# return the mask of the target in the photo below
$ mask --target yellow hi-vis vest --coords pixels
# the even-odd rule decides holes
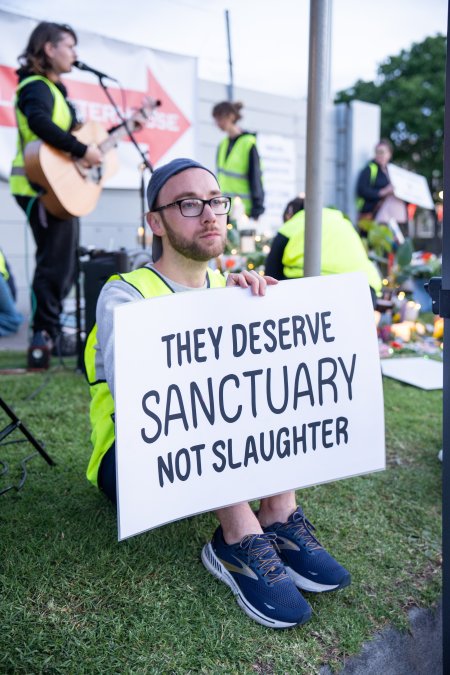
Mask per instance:
[[[217,177],[222,192],[232,197],[238,196],[242,199],[244,206],[246,215],[250,217],[252,204],[251,198],[250,185],[248,178],[250,149],[256,144],[256,137],[252,134],[244,134],[237,138],[228,156],[227,155],[227,150],[229,143],[229,138],[224,138],[220,143],[217,156]]]
[[[6,264],[6,260],[2,251],[0,249],[0,274],[5,278],[3,279],[8,280],[9,276],[9,273]]]
[[[366,274],[369,284],[377,294],[382,289],[382,281],[375,267],[368,257],[362,241],[350,221],[339,211],[334,209],[323,208],[322,216],[321,274],[325,275],[356,271],[362,271]],[[298,212],[280,228],[279,233],[288,238],[282,259],[284,276],[288,278],[304,277],[304,247],[305,225],[305,210]]]
[[[374,162],[369,162],[368,166],[370,174],[369,182],[372,187],[375,182],[378,175],[378,165]],[[357,211],[361,211],[364,205],[365,201],[366,201],[364,197],[357,197],[356,202]]]
[[[17,105],[18,95],[21,89],[32,81],[41,80],[48,86],[52,94],[54,102],[52,113],[52,122],[65,131],[70,130],[72,123],[72,113],[62,93],[54,83],[43,76],[37,75],[33,75],[23,80],[19,85],[16,92],[15,110],[18,127],[17,152],[13,162],[9,182],[10,186],[10,190],[13,195],[28,196],[35,196],[37,193],[30,184],[26,176],[24,165],[24,150],[26,145],[30,142],[39,139],[28,126],[28,121],[26,117],[20,110]]]
[[[84,357],[87,378],[89,383],[91,396],[90,417],[92,430],[91,437],[93,449],[87,470],[87,479],[96,486],[98,485],[98,471],[103,457],[114,442],[115,438],[114,416],[114,401],[106,380],[98,378],[96,364],[97,324],[95,324],[87,338]],[[148,267],[144,267],[125,274],[116,274],[110,277],[106,283],[120,279],[133,287],[145,298],[157,297],[170,294],[174,292],[158,274]],[[226,286],[225,278],[220,274],[208,269],[209,284],[211,288],[218,288]]]

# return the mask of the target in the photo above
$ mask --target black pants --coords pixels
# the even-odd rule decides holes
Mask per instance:
[[[98,477],[98,484],[100,488],[111,501],[115,505],[117,501],[116,472],[116,459],[115,444],[113,444],[103,457],[99,468]]]
[[[36,265],[32,286],[34,311],[32,321],[34,332],[45,330],[54,338],[60,331],[60,315],[62,311],[63,301],[69,293],[75,280],[76,268],[76,260],[79,232],[79,222],[78,218],[62,220],[49,213],[38,199],[34,200],[29,213],[27,211],[33,198],[20,196],[15,196],[17,202],[27,215],[36,245]]]

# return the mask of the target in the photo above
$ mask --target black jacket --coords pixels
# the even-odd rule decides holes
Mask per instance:
[[[69,153],[75,157],[80,158],[84,156],[87,146],[77,140],[73,134],[64,131],[52,122],[53,96],[48,86],[41,79],[28,83],[19,91],[18,100],[18,106],[20,110],[26,117],[30,128],[40,139],[58,149]],[[64,96],[72,114],[72,122],[71,129],[78,125],[78,122],[75,109],[67,99],[67,91],[65,86],[60,82],[55,84]],[[18,70],[19,82],[35,74],[22,68]]]
[[[357,195],[365,200],[360,212],[363,213],[373,213],[378,203],[382,198],[379,193],[381,189],[387,186],[390,182],[386,173],[382,170],[380,165],[372,159],[360,173],[357,184]],[[371,184],[371,174],[369,164],[372,162],[377,165],[378,169],[375,181]]]

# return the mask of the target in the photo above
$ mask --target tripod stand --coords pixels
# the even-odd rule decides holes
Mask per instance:
[[[0,407],[4,410],[11,420],[11,423],[9,424],[0,431],[0,442],[13,431],[18,428],[23,433],[26,438],[41,455],[50,466],[54,466],[55,464],[51,457],[47,454],[42,445],[38,442],[21,421],[14,412],[0,396]]]

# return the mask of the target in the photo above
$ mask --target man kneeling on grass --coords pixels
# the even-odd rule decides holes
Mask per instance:
[[[115,447],[114,426],[114,351],[113,312],[117,304],[166,294],[227,285],[251,289],[254,295],[264,296],[267,286],[277,283],[271,276],[263,278],[254,272],[230,273],[226,279],[208,269],[208,262],[223,252],[226,240],[227,215],[230,209],[230,198],[222,195],[215,174],[191,159],[177,159],[155,170],[148,186],[148,222],[153,232],[153,263],[129,273],[112,277],[102,289],[97,306],[97,323],[87,341],[85,357],[87,374],[91,387],[91,411],[93,451],[87,473],[89,480],[100,488],[112,502],[116,503]],[[230,587],[243,611],[260,624],[274,628],[288,628],[305,622],[311,617],[311,608],[298,589],[320,592],[343,588],[350,583],[350,574],[321,545],[313,533],[314,528],[296,504],[295,491],[262,499],[256,514],[246,502],[215,511],[220,524],[209,543],[202,550],[202,562],[211,573]]]

